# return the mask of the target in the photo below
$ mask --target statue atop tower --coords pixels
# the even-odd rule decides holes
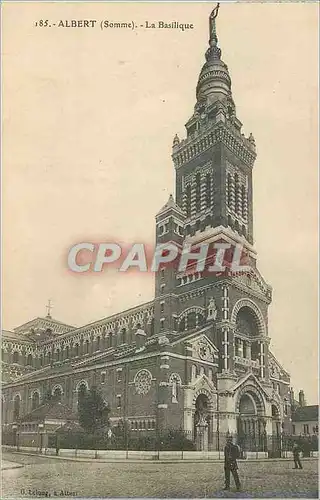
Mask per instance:
[[[213,41],[214,39],[217,43],[216,25],[215,20],[218,15],[219,7],[220,7],[220,3],[217,3],[217,5],[213,10],[209,18],[209,32],[210,36],[209,40],[209,44],[211,44],[211,40]]]
[[[218,39],[216,25],[216,19],[218,15],[220,3],[218,3],[209,16],[209,47],[205,53],[206,61],[200,73],[196,91],[197,99],[197,103],[204,102],[209,105],[215,102],[230,99],[232,102],[231,91],[231,80],[229,74],[227,65],[221,60],[221,50],[218,46]]]

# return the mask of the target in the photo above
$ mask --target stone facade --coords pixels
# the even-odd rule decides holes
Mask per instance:
[[[240,438],[252,433],[256,435],[278,435],[290,427],[290,378],[269,350],[268,309],[272,299],[272,290],[258,271],[256,254],[253,244],[252,170],[256,156],[254,136],[245,137],[241,130],[242,125],[236,114],[228,68],[222,60],[216,34],[215,19],[211,19],[209,48],[206,53],[206,62],[201,71],[197,88],[197,100],[193,114],[186,124],[187,138],[174,138],[172,158],[176,172],[176,201],[172,196],[156,216],[156,243],[173,242],[177,245],[220,242],[242,245],[246,252],[249,272],[244,275],[225,273],[213,275],[196,271],[179,273],[174,266],[163,266],[156,274],[154,300],[129,310],[78,328],[58,322],[50,317],[37,318],[9,332],[4,332],[2,345],[3,387],[2,423],[8,426],[41,404],[49,392],[76,412],[80,387],[98,386],[111,408],[111,421],[115,424],[120,420],[127,420],[133,432],[150,431],[173,428],[185,430],[201,449],[208,448],[217,432],[235,434]]]

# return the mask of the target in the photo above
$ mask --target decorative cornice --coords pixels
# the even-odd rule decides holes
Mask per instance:
[[[172,156],[173,161],[176,169],[178,169],[186,163],[210,148],[215,144],[219,142],[223,143],[239,158],[250,168],[252,168],[257,154],[252,149],[251,144],[242,136],[238,136],[232,132],[228,126],[221,122],[207,130],[201,131],[199,133],[180,141],[179,145],[176,146]]]

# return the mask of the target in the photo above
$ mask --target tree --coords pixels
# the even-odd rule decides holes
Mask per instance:
[[[110,409],[108,405],[104,400],[100,392],[96,387],[92,387],[89,391],[83,394],[79,401],[78,411],[79,421],[80,424],[83,429],[90,434],[97,434],[103,431],[109,424],[109,417]]]

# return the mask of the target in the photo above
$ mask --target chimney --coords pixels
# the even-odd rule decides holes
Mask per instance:
[[[291,406],[294,406],[294,391],[292,387],[291,386],[289,393],[290,402]]]
[[[302,407],[306,405],[304,392],[305,391],[301,390],[299,392],[299,406]]]

